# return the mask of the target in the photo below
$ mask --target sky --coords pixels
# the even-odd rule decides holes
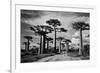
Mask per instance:
[[[22,37],[25,36],[29,35],[33,37],[33,42],[29,45],[33,46],[37,44],[38,42],[39,44],[39,37],[40,39],[39,35],[35,35],[35,33],[29,29],[29,27],[35,25],[33,26],[38,25],[49,25],[45,23],[47,22],[46,21],[50,19],[57,19],[61,22],[61,26],[58,27],[62,27],[68,30],[67,32],[57,32],[57,37],[63,37],[67,39],[70,39],[71,40],[73,44],[78,44],[79,42],[79,31],[78,31],[74,29],[73,30],[72,23],[80,21],[84,21],[84,22],[89,24],[90,20],[89,17],[90,19],[90,15],[89,13],[85,13],[81,12],[82,13],[78,12],[66,12],[62,11],[64,12],[60,11],[48,11],[32,10],[21,10],[21,43],[26,42],[24,41],[28,41],[24,38]],[[82,31],[83,35],[83,39],[84,43],[89,43],[89,37],[87,37],[89,34],[89,30],[84,30],[86,31]],[[47,35],[53,38],[54,36],[54,32],[51,32],[53,33],[47,34]],[[23,43],[21,46],[24,47]]]

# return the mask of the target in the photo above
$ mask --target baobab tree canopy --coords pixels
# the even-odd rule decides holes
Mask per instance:
[[[49,40],[53,40],[53,38],[46,36],[46,40],[51,41]]]
[[[84,22],[76,22],[72,23],[74,29],[79,30],[80,29],[84,30],[88,30],[89,28],[89,24]]]
[[[60,26],[61,24],[59,20],[57,19],[51,19],[47,21],[46,22],[46,23],[53,26],[54,27]]]
[[[56,28],[56,31],[59,32],[67,32],[68,30],[64,28]]]
[[[31,36],[25,36],[23,37],[29,40],[33,39],[32,38]]]
[[[71,42],[71,40],[69,39],[64,39],[64,42]]]
[[[59,29],[63,32],[67,32],[67,30],[63,28],[61,28]]]
[[[43,25],[36,25],[38,26],[30,27],[31,30],[35,31],[35,33],[38,33],[42,35],[43,34],[47,34],[52,32],[53,30],[53,28],[49,26]]]
[[[63,40],[65,38],[63,37],[58,37],[57,40]]]

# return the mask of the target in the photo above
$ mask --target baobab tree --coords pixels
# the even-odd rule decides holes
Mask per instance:
[[[64,38],[65,37],[59,37],[57,38],[59,41],[59,53],[61,53],[61,43]]]
[[[27,52],[27,46],[28,48],[27,43],[28,42],[23,42],[23,44],[25,45],[25,49]]]
[[[28,44],[27,45],[26,51],[28,52],[29,50],[30,40],[32,43],[32,36],[24,36],[24,37],[27,41],[28,42],[24,44]]]
[[[49,19],[51,20],[47,20],[46,23],[53,26],[54,30],[54,48],[56,51],[56,30],[57,26],[61,26],[61,22],[57,19]]]
[[[49,26],[43,25],[36,25],[38,26],[31,27],[30,26],[31,30],[36,31],[34,32],[40,35],[40,53],[43,53],[45,49],[45,46],[46,34],[51,33],[53,30],[53,28]]]
[[[69,43],[71,43],[71,40],[67,39],[64,39],[65,44],[66,42],[67,53],[69,48]]]
[[[40,36],[40,42],[36,44],[40,45],[40,47],[38,49],[38,54],[42,53],[41,52],[41,41],[42,41]]]
[[[47,51],[49,48],[49,43],[52,39],[53,41],[53,38],[46,36],[47,44]]]
[[[72,24],[74,29],[81,31],[80,32],[80,44],[79,55],[82,55],[83,44],[82,37],[82,30],[89,30],[89,24],[88,24],[84,22],[75,22],[73,23]]]
[[[42,52],[42,31],[38,26],[34,26],[29,28],[33,31],[34,31],[35,36],[36,35],[39,35],[40,37],[40,43],[39,41],[40,45],[40,49],[38,50],[38,54],[41,54]]]
[[[59,33],[63,32],[67,32],[68,30],[64,28],[58,28],[57,27],[56,32],[61,32]],[[56,39],[60,40],[60,43],[59,54],[61,50],[61,42],[63,38],[64,40],[64,37],[59,37]]]
[[[41,39],[43,39],[42,44],[43,50],[44,48],[44,54],[45,52],[45,48],[46,38],[46,34],[51,33],[53,30],[53,28],[49,26],[43,25],[38,26],[42,29],[42,34],[43,38]]]

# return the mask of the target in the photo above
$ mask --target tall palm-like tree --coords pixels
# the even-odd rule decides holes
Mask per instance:
[[[61,43],[64,38],[65,37],[59,37],[57,38],[59,41],[59,53],[61,53]]]
[[[43,53],[45,49],[45,44],[46,34],[51,33],[53,30],[53,28],[49,26],[43,25],[36,25],[38,26],[31,27],[30,26],[31,30],[36,31],[34,32],[40,35],[40,53]]]
[[[29,49],[30,41],[32,41],[32,36],[24,36],[25,39],[27,39],[27,48],[26,50],[28,53]],[[25,44],[26,44],[26,43],[25,42]]]
[[[66,42],[67,53],[69,48],[69,43],[71,43],[71,40],[67,39],[64,39],[65,44]]]
[[[57,19],[49,19],[51,20],[47,20],[46,23],[53,26],[54,30],[54,35],[55,33],[54,38],[54,48],[56,51],[56,30],[57,26],[61,26],[61,22]]]
[[[74,29],[81,31],[80,32],[80,44],[79,55],[82,55],[83,44],[82,37],[82,30],[89,30],[89,24],[88,24],[84,22],[75,22],[73,23],[72,24]]]

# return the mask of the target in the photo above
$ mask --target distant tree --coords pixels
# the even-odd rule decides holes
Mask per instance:
[[[27,47],[27,42],[23,42],[23,44],[25,45],[25,49],[27,52],[28,45]]]
[[[53,40],[53,38],[46,36],[47,44],[47,51],[49,48],[49,41]]]
[[[84,50],[83,55],[85,56],[89,56],[90,54],[90,46],[91,45],[87,44],[85,45],[84,46]]]
[[[57,40],[59,40],[60,44],[59,42],[59,53],[61,53],[61,43],[64,38],[65,37],[58,37]]]
[[[82,37],[82,30],[89,30],[89,24],[88,24],[84,22],[75,22],[73,23],[72,24],[74,29],[81,31],[80,32],[80,44],[79,55],[82,55],[83,44]]]
[[[71,43],[71,40],[67,39],[64,39],[65,44],[66,42],[67,53],[69,48],[69,43]]]
[[[61,22],[57,19],[49,19],[51,20],[47,20],[46,23],[53,26],[54,28],[54,47],[56,51],[56,30],[57,26],[61,26]]]
[[[68,30],[64,28],[56,28],[57,32],[67,32]]]
[[[67,32],[68,30],[64,28],[56,28],[56,32],[61,32],[59,33],[63,32]],[[59,54],[61,50],[61,41],[65,38],[63,37],[59,37],[56,39],[60,40],[60,43]]]
[[[29,49],[30,41],[32,41],[32,37],[30,36],[24,36],[25,39],[27,39],[27,42],[24,43],[27,44],[27,49],[26,50],[28,53]]]
[[[38,52],[38,54],[41,54],[42,52],[42,33],[41,29],[37,26],[32,26],[34,27],[30,27],[30,30],[34,31],[35,36],[36,35],[39,35],[40,37],[40,43],[39,41],[40,45],[40,48]]]

